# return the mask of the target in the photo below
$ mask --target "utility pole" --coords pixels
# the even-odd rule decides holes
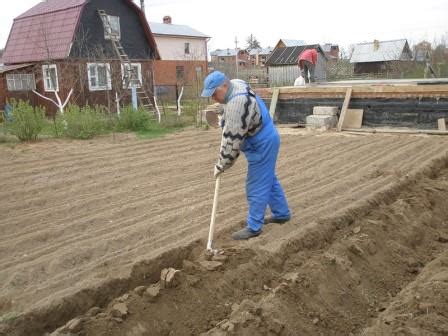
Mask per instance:
[[[236,56],[235,54],[236,68],[236,78],[238,78],[238,41],[236,35],[235,38],[235,48]]]

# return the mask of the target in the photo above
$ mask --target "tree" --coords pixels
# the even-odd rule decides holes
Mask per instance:
[[[261,47],[260,43],[252,33],[246,40],[247,45],[246,49],[251,50],[256,49],[260,49]]]
[[[4,50],[4,49],[0,49],[0,56],[1,58]]]

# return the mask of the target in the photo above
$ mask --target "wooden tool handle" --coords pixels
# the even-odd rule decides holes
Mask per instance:
[[[212,250],[212,243],[214,230],[216,214],[218,199],[219,190],[220,182],[220,177],[219,175],[216,179],[215,186],[215,191],[214,195],[212,211],[210,225],[208,240],[207,246],[207,250]]]

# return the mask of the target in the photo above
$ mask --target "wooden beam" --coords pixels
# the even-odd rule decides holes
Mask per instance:
[[[342,129],[342,126],[344,121],[345,115],[348,108],[351,97],[352,92],[352,88],[350,87],[348,87],[346,92],[345,97],[339,118],[337,126],[337,130],[339,133]]]
[[[273,91],[270,105],[270,109],[269,112],[272,120],[274,120],[274,117],[277,103],[280,90],[278,89],[280,88],[274,88]]]
[[[357,129],[347,128],[343,128],[343,131],[345,131],[353,133],[378,133],[411,134],[418,134],[441,135],[448,135],[448,131],[433,130],[415,129],[389,129],[383,128],[385,129],[377,128],[365,128]]]
[[[352,98],[404,98],[419,97],[448,97],[448,84],[439,84],[437,85],[372,85],[354,86],[352,89]],[[279,99],[308,98],[318,98],[331,97],[338,98],[343,97],[346,92],[348,86],[336,86],[328,87],[318,85],[310,87],[285,87],[270,89],[272,88],[259,88],[254,91],[261,97],[266,99],[273,97],[275,90],[279,90]]]

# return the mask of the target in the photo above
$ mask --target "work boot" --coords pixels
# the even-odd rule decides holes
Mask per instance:
[[[264,223],[265,224],[275,223],[278,224],[283,224],[289,221],[290,219],[290,217],[282,218],[275,218],[271,216],[272,217],[265,218]]]
[[[235,240],[246,240],[257,236],[261,234],[262,231],[255,232],[246,227],[232,234],[232,238]]]

